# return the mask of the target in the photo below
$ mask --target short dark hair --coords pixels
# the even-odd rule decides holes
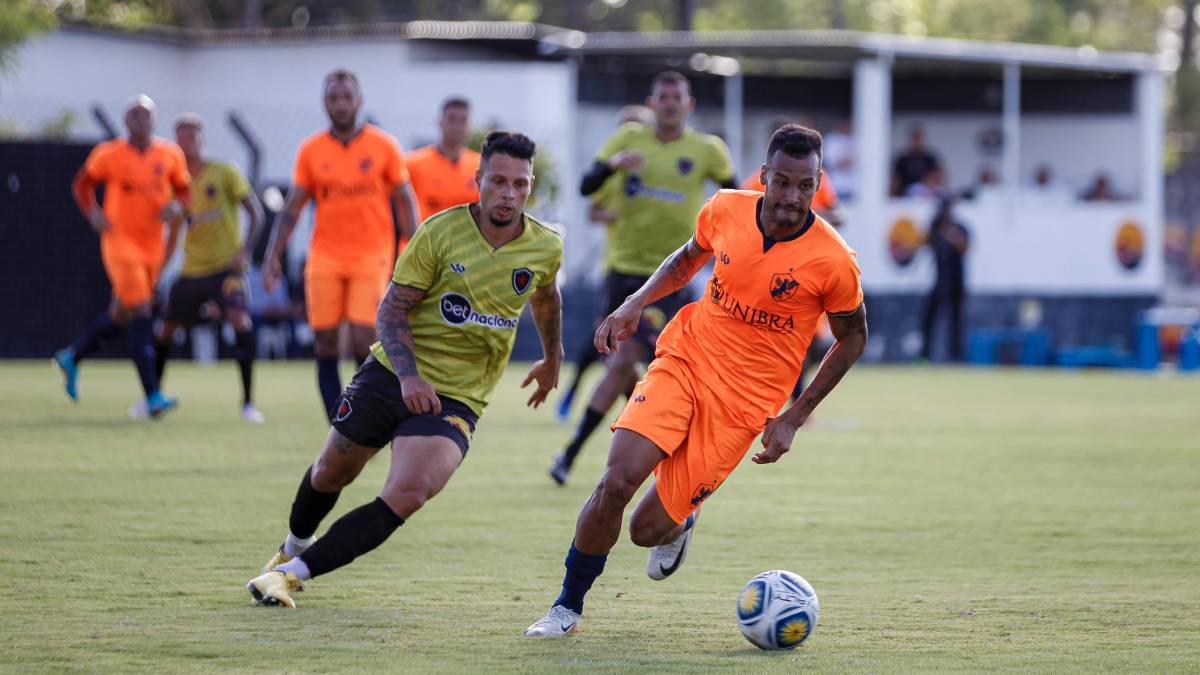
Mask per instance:
[[[667,84],[686,87],[690,93],[690,83],[686,76],[677,71],[665,71],[656,75],[652,82],[651,91],[653,92],[654,88],[661,84]]]
[[[494,154],[502,154],[518,159],[532,161],[536,148],[535,143],[528,137],[519,133],[500,130],[494,130],[487,135],[480,151],[481,162],[485,162]]]
[[[453,96],[445,99],[442,103],[441,108],[443,116],[450,107],[461,107],[470,110],[470,102],[464,97]]]
[[[358,92],[361,93],[361,87],[358,79],[355,73],[347,69],[342,68],[338,68],[326,75],[323,81],[322,90],[323,96],[331,83],[336,82],[350,82]]]
[[[815,130],[796,124],[786,124],[772,134],[767,151],[767,162],[778,150],[794,158],[803,158],[814,152],[817,153],[819,164],[822,158],[822,135]]]

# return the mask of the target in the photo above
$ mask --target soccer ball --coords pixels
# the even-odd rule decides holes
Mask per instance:
[[[819,616],[819,605],[817,596],[811,585],[801,576],[785,570],[770,570],[757,575],[746,584],[740,595],[737,608],[737,618],[743,635],[753,644],[763,650],[782,650],[793,649],[805,641],[816,627]]]

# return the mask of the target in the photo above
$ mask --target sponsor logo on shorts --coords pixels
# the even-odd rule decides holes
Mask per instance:
[[[448,415],[441,418],[446,422],[461,432],[466,439],[470,440],[472,436],[472,431],[470,425],[461,417],[453,415]]]
[[[533,271],[523,267],[513,270],[512,275],[512,286],[517,295],[522,295],[529,287],[534,277]]]
[[[335,413],[335,421],[341,422],[348,418],[352,413],[352,407],[349,400],[343,397],[341,400]]]
[[[495,329],[512,330],[517,327],[518,319],[494,314],[482,314],[475,311],[466,297],[457,293],[446,293],[439,299],[439,308],[444,320],[449,324],[457,326],[469,323]]]
[[[716,488],[715,483],[703,483],[697,487],[692,496],[690,502],[693,507],[698,506],[714,492]]]
[[[644,395],[638,394],[640,395],[635,396],[633,400],[634,403],[641,403],[645,401],[647,399]]]
[[[721,252],[719,256],[720,262],[724,265],[730,264],[731,260],[726,252]]]

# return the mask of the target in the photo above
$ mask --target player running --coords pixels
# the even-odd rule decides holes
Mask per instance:
[[[301,589],[303,580],[330,572],[381,545],[393,532],[442,489],[463,460],[476,424],[504,371],[514,343],[519,315],[527,301],[541,338],[544,358],[534,363],[521,387],[537,382],[527,405],[537,408],[556,385],[563,354],[561,340],[561,298],[555,282],[564,248],[559,234],[523,212],[532,184],[533,142],[521,134],[494,131],[485,139],[478,178],[480,201],[448,209],[425,222],[401,254],[376,321],[380,339],[341,397],[323,452],[304,475],[292,505],[288,536],[263,573],[247,584],[257,602],[295,607],[291,592]],[[378,449],[391,441],[392,459],[388,477],[377,499],[344,515],[318,540],[314,537],[320,522]]]
[[[719,138],[693,130],[685,125],[695,103],[685,76],[669,70],[655,77],[646,104],[654,113],[655,125],[624,124],[601,148],[590,171],[582,178],[581,193],[588,197],[611,179],[624,186],[617,220],[610,226],[605,261],[608,270],[606,313],[610,313],[647,281],[662,260],[691,237],[709,179],[728,189],[736,186],[728,149]],[[549,476],[562,486],[579,452],[621,394],[629,392],[637,380],[637,363],[653,354],[655,341],[668,320],[691,299],[688,289],[681,287],[647,305],[645,318],[632,340],[625,341],[606,362],[606,373],[594,390],[573,437],[562,453],[555,455]]]
[[[179,400],[162,395],[156,373],[151,308],[156,281],[166,261],[165,251],[173,249],[179,228],[171,227],[168,245],[164,245],[164,221],[175,221],[183,214],[190,179],[182,153],[173,143],[153,136],[156,113],[155,103],[146,95],[138,95],[129,102],[123,115],[129,138],[108,140],[95,147],[74,179],[73,192],[76,201],[94,231],[100,235],[101,257],[113,290],[113,299],[107,312],[96,318],[70,346],[55,352],[53,360],[64,375],[66,395],[78,402],[78,364],[98,347],[101,340],[113,337],[123,328],[128,328],[130,355],[138,373],[145,397],[144,408],[149,416],[156,417],[177,406]],[[95,190],[102,185],[106,188],[103,207],[98,205]]]
[[[480,154],[464,146],[470,129],[469,122],[470,107],[467,99],[455,97],[443,101],[438,125],[441,134],[438,143],[421,148],[406,157],[413,190],[417,199],[422,222],[437,213],[448,208],[477,201],[479,197],[476,176],[480,160]]]
[[[172,284],[156,347],[156,370],[160,383],[164,375],[170,344],[180,326],[189,327],[213,318],[207,312],[215,306],[221,319],[234,329],[235,357],[239,367],[242,389],[241,415],[244,421],[262,424],[266,418],[252,402],[252,373],[254,354],[253,327],[247,305],[246,272],[251,250],[265,216],[257,197],[241,171],[232,164],[209,160],[204,157],[203,119],[193,114],[184,114],[175,124],[176,141],[184,154],[193,183],[182,267],[179,278]],[[238,211],[239,204],[248,216],[247,235],[243,241]],[[138,414],[146,412],[139,405]]]
[[[281,258],[305,205],[312,198],[316,203],[315,223],[305,269],[305,287],[308,324],[313,328],[319,392],[330,420],[342,388],[338,367],[338,329],[343,320],[348,321],[355,358],[362,364],[375,337],[373,322],[395,255],[398,240],[407,239],[419,223],[408,172],[397,140],[374,125],[358,123],[363,99],[357,77],[347,70],[335,70],[323,82],[323,102],[332,126],[303,140],[297,153],[292,187],[278,219],[264,264],[264,286],[271,292],[282,276]],[[400,217],[397,223],[392,216],[393,201]]]
[[[646,573],[654,580],[669,577],[684,562],[700,506],[734,469],[761,432],[763,449],[751,458],[757,464],[773,463],[789,450],[796,431],[862,354],[868,335],[856,255],[830,225],[809,208],[820,181],[821,138],[817,131],[789,124],[773,134],[760,172],[766,192],[720,191],[702,208],[694,237],[662,263],[651,279],[604,321],[594,337],[598,351],[607,352],[636,332],[644,306],[684,286],[708,259],[717,258],[705,299],[684,307],[658,340],[656,357],[617,420],[606,471],[579,516],[574,539],[567,553],[562,591],[545,616],[527,629],[526,636],[551,637],[577,633],[586,593],[604,568],[607,555],[619,537],[624,509],[652,471],[656,482],[633,512],[629,531],[634,544],[651,549]],[[836,341],[800,400],[778,415],[795,381],[820,314],[828,313]]]

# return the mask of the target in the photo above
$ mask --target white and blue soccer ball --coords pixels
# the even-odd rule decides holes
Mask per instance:
[[[763,650],[784,650],[793,649],[808,639],[817,625],[819,614],[818,598],[812,586],[802,577],[787,570],[770,570],[755,576],[744,587],[738,600],[737,617],[743,635],[753,644]]]

